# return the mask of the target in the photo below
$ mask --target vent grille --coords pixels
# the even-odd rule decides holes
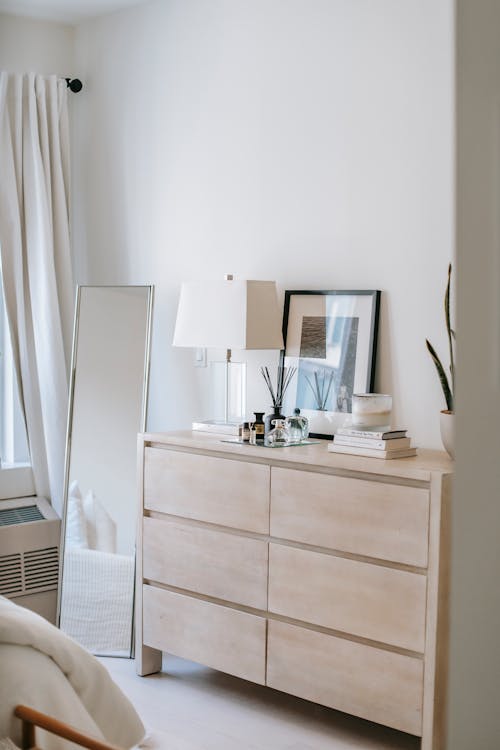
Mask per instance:
[[[6,597],[56,589],[58,581],[59,557],[57,546],[10,555],[0,556],[0,593]]]
[[[24,506],[24,507],[0,510],[0,526],[15,525],[35,521],[44,520],[44,518],[36,504]]]
[[[22,556],[19,552],[15,554],[0,556],[0,594],[6,596],[12,596],[16,594],[22,593],[23,588],[22,571]]]
[[[41,550],[36,550],[24,553],[24,567],[25,589],[30,592],[36,589],[49,587],[56,588],[58,579],[58,568],[59,564],[57,547],[52,547]]]

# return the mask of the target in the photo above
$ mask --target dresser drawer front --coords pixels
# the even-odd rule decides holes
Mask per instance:
[[[146,509],[264,534],[269,533],[269,492],[270,470],[268,466],[241,461],[155,448],[145,448],[144,486],[144,505]]]
[[[238,677],[261,684],[265,683],[265,660],[266,622],[263,618],[146,585],[143,588],[143,640],[145,645],[200,663]]]
[[[286,547],[279,544],[271,544],[269,552],[269,611],[295,619],[421,653],[424,652],[426,599],[426,576],[418,574],[300,549]]]
[[[271,513],[270,532],[272,536],[357,554],[418,566],[426,567],[428,558],[429,491],[425,489],[273,467],[271,474]]]
[[[209,596],[264,610],[267,606],[267,583],[268,543],[257,540],[202,528],[177,521],[155,519],[145,517],[143,521],[143,574],[144,578]]]
[[[267,685],[303,698],[413,734],[420,735],[422,723],[423,661],[417,658],[386,651],[280,622],[269,621],[268,633]]]

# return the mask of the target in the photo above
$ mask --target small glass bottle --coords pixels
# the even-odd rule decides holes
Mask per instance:
[[[254,412],[255,417],[255,421],[253,423],[253,428],[255,435],[255,444],[264,444],[265,436],[265,425],[263,420],[264,412]]]
[[[302,439],[307,439],[309,432],[309,421],[307,417],[301,415],[299,408],[294,408],[294,415],[298,417],[301,422],[302,426]]]
[[[250,429],[249,422],[244,421],[246,422],[243,422],[241,436],[242,442],[247,443],[250,441]]]
[[[285,425],[286,419],[273,419],[271,423],[275,426],[269,432],[267,437],[267,441],[269,445],[280,446],[284,446],[290,444],[289,436],[289,432]]]
[[[271,407],[272,411],[266,415],[264,420],[265,426],[265,436],[267,437],[272,428],[273,420],[278,419],[285,419],[285,415],[281,411],[282,406],[278,405],[274,405]]]
[[[305,417],[300,415],[300,409],[295,407],[293,416],[287,417],[286,421],[286,425],[290,435],[290,442],[297,443],[307,438],[309,430],[308,429],[308,419]]]
[[[249,426],[249,443],[253,445],[257,444],[256,443],[256,438],[255,423],[250,421]]]

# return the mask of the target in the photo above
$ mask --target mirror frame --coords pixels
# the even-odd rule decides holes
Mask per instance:
[[[150,284],[83,284],[76,287],[73,333],[66,435],[65,462],[61,527],[61,534],[59,552],[59,572],[58,583],[56,624],[60,629],[66,528],[71,452],[71,435],[73,422],[74,399],[79,322],[82,290],[88,288],[143,288],[149,290],[148,297],[146,327],[146,339],[142,396],[141,421],[137,433],[145,432],[147,419],[150,370],[150,359],[154,294],[154,285]],[[131,616],[132,620],[130,649],[127,655],[112,657],[115,658],[134,658],[135,632],[136,568],[136,550],[134,550],[134,577]]]

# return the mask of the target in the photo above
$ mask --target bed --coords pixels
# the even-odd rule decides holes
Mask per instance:
[[[83,733],[124,749],[133,747],[143,741],[145,729],[133,706],[113,681],[102,664],[68,636],[35,613],[0,596],[0,738],[10,738],[17,746],[22,747],[22,721],[15,713],[16,706],[22,704],[67,723]],[[69,750],[74,747],[67,740],[44,731],[37,731],[37,746],[45,750]]]

